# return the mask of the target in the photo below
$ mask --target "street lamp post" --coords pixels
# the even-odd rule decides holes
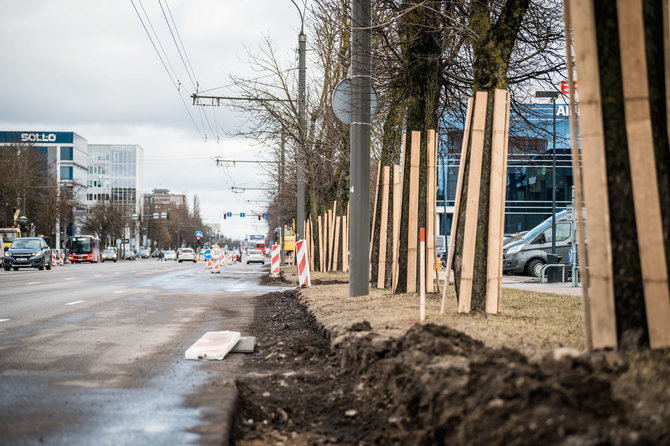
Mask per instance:
[[[305,145],[306,133],[305,118],[306,74],[306,36],[304,33],[304,15],[295,1],[290,0],[298,10],[301,20],[301,29],[298,37],[299,43],[299,64],[298,87],[298,117],[299,143],[297,161],[297,199],[296,222],[296,240],[301,240],[304,236],[305,204],[305,181],[304,177],[305,163]]]
[[[552,138],[552,225],[551,258],[548,258],[548,264],[557,263],[556,242],[556,106],[555,102],[560,93],[557,91],[535,91],[535,97],[542,98],[549,98],[552,105],[552,119],[553,123]],[[558,270],[555,268],[548,272],[548,282],[554,282],[558,281]]]

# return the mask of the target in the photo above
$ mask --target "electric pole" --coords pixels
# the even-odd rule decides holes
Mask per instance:
[[[370,211],[369,187],[370,177],[370,127],[371,95],[370,42],[370,0],[354,0],[352,4],[351,100],[352,108],[352,121],[350,127],[350,143],[351,147],[350,168],[351,235],[350,244],[351,259],[350,280],[350,297],[364,296],[369,294],[369,278]]]

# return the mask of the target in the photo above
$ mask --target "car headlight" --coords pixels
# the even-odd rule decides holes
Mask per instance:
[[[523,247],[523,246],[524,245],[520,244],[509,248],[506,252],[507,255],[515,254],[520,251]]]
[[[37,257],[41,255],[41,252],[39,251],[34,251],[36,252],[32,252],[31,255],[33,257]]]

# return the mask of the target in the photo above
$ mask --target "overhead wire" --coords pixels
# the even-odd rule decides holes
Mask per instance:
[[[190,80],[192,84],[194,90],[197,90],[197,86],[185,61],[176,39],[176,38],[166,14],[161,0],[158,0],[158,3],[162,12],[166,22],[176,48],[183,65]]]
[[[191,120],[199,135],[206,141],[206,138],[198,126],[185,101],[181,94],[179,81],[174,79],[167,66],[148,30],[146,25],[133,0],[130,0],[131,3],[143,28],[163,66],[178,94]],[[140,0],[138,1],[144,10]]]

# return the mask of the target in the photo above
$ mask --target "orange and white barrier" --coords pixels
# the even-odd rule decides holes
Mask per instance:
[[[206,269],[212,269],[212,259],[206,259]]]
[[[278,276],[280,271],[280,245],[273,245],[271,253],[271,276]]]
[[[60,252],[59,250],[59,263],[60,265],[64,265],[65,259],[65,252],[61,250]]]
[[[211,273],[220,273],[221,258],[223,257],[223,253],[219,247],[214,247],[211,251],[211,255],[213,262],[213,267]]]
[[[234,252],[230,251],[228,252],[227,253],[227,261],[228,265],[232,265],[233,253]]]
[[[57,252],[55,251],[51,251],[51,257],[52,255],[51,264],[52,266],[56,266],[59,265],[59,257]]]
[[[304,285],[308,287],[311,286],[310,273],[309,263],[308,258],[305,240],[301,240],[296,242],[297,259],[299,282],[299,287]]]

